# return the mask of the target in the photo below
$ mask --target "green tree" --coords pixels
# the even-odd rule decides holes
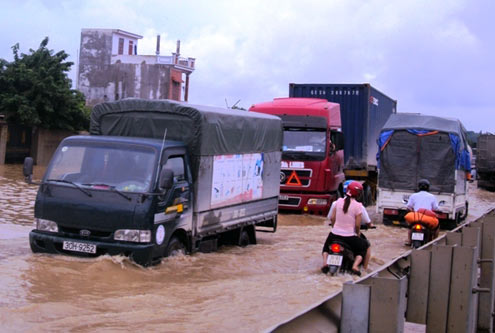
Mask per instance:
[[[466,131],[466,134],[469,145],[473,148],[476,148],[477,144],[477,140],[478,140],[479,133],[477,133],[473,131]]]
[[[85,105],[84,95],[79,91],[71,89],[71,80],[66,76],[73,63],[66,61],[68,54],[63,51],[55,53],[47,48],[48,36],[41,43],[37,50],[30,49],[30,54],[19,54],[19,43],[12,47],[14,58],[12,63],[0,58],[0,113],[4,114],[8,122],[28,126],[36,126],[49,129],[83,130],[89,128],[89,110]]]

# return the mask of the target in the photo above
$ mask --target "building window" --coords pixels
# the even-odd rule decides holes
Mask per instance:
[[[129,41],[128,52],[129,55],[132,55],[133,53],[133,41]]]
[[[124,40],[123,38],[119,38],[118,53],[120,55],[124,54],[123,53],[124,47]]]

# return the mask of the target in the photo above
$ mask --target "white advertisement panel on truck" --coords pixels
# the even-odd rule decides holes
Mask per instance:
[[[263,155],[260,153],[252,154],[220,155],[214,157],[212,186],[211,201],[212,208],[248,201],[254,200],[262,198],[263,184],[262,178],[263,168]]]

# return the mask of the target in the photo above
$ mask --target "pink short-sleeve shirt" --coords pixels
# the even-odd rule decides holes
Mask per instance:
[[[357,216],[362,214],[362,204],[353,199],[352,198],[348,210],[345,214],[343,210],[345,199],[341,198],[336,201],[335,205],[336,215],[336,220],[332,230],[333,234],[347,237],[356,235],[355,230],[355,223]]]

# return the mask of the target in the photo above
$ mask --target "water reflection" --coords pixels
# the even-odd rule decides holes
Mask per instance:
[[[33,217],[34,201],[38,189],[38,185],[29,185],[24,182],[24,178],[22,174],[22,165],[0,165],[0,205],[2,213],[0,216],[0,224],[4,224],[33,225]],[[44,167],[35,167],[34,172],[34,179],[40,179],[45,169]]]

